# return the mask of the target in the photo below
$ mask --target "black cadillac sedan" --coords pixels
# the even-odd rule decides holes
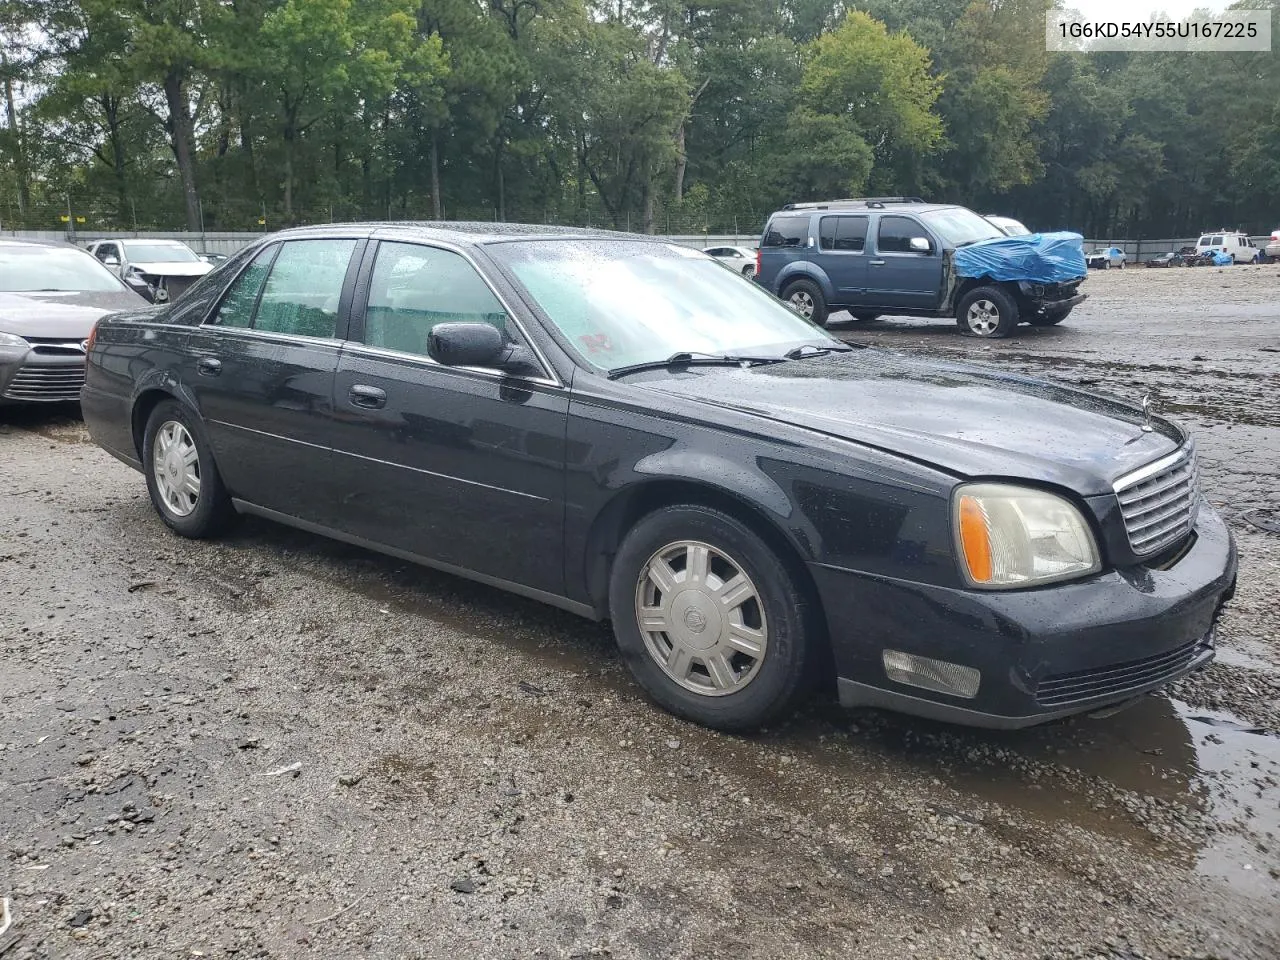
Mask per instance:
[[[144,474],[159,517],[184,537],[216,536],[239,513],[251,513],[511,590],[611,624],[626,662],[652,699],[681,716],[722,729],[751,729],[780,714],[806,684],[833,680],[843,704],[880,706],[968,724],[1012,728],[1123,703],[1206,663],[1213,655],[1214,620],[1234,589],[1237,555],[1227,528],[1199,493],[1193,444],[1177,426],[1115,401],[996,370],[918,360],[840,343],[710,256],[649,237],[487,224],[389,224],[300,229],[267,236],[203,278],[170,308],[104,318],[92,341],[81,409],[97,442]]]

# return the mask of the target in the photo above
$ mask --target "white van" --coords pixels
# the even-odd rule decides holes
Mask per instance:
[[[1233,263],[1260,263],[1264,256],[1263,251],[1256,247],[1246,234],[1224,231],[1218,233],[1201,235],[1197,244],[1197,253],[1221,251],[1230,255]]]

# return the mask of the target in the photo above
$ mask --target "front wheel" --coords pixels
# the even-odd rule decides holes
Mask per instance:
[[[150,414],[145,429],[142,456],[148,488],[153,505],[166,525],[181,535],[190,538],[206,538],[218,535],[228,527],[235,517],[235,512],[213,460],[212,453],[196,417],[176,401],[162,401]]]
[[[784,712],[801,689],[808,672],[812,647],[820,627],[816,612],[791,565],[739,520],[713,508],[693,504],[665,507],[641,519],[624,540],[615,559],[610,580],[609,603],[614,632],[624,660],[639,683],[657,703],[678,716],[717,729],[736,731],[755,729]]]
[[[821,289],[810,280],[799,280],[789,285],[782,296],[795,312],[819,326],[826,327],[829,310]]]
[[[1011,334],[1019,322],[1019,308],[1012,296],[1000,287],[992,286],[982,286],[971,291],[963,297],[957,309],[957,321],[963,334],[987,338],[1003,338]]]

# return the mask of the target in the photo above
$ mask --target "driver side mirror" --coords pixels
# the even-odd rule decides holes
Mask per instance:
[[[924,237],[911,237],[909,241],[909,248],[911,252],[928,254],[932,252],[932,244],[930,240]]]
[[[108,267],[118,267],[120,264],[120,260],[114,256],[109,255],[102,260],[103,264]]]

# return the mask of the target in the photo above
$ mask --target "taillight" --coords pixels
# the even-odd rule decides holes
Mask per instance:
[[[757,276],[760,274],[762,265],[762,249],[758,247],[756,255],[756,261],[755,272]]]
[[[98,326],[98,322],[95,322],[85,342],[85,349],[86,355],[92,351],[96,338]]]

